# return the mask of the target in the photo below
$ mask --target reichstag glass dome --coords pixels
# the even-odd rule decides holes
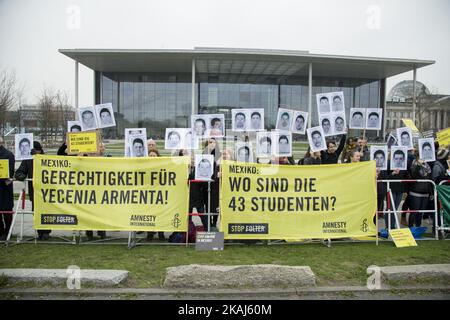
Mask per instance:
[[[413,80],[405,80],[396,84],[390,91],[387,97],[387,101],[398,102],[404,102],[407,100],[412,99],[413,95]],[[416,80],[416,97],[424,95],[429,95],[430,93],[429,89],[422,83]]]

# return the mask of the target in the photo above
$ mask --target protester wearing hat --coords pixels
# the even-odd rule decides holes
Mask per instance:
[[[15,174],[15,179],[18,180],[23,181],[28,178],[31,179],[33,178],[33,159],[30,159],[22,161],[20,166]],[[38,154],[44,154],[44,151],[41,145],[38,141],[33,141],[33,148],[31,151],[31,155]],[[34,201],[33,182],[28,180],[28,192],[29,198],[32,204],[32,211],[34,211]],[[39,240],[48,240],[51,230],[37,230]]]
[[[431,176],[433,180],[438,185],[441,181],[450,179],[449,174],[448,176],[447,171],[449,168],[446,160],[450,160],[450,147],[446,147],[448,148],[441,148],[437,150],[436,155],[436,160],[433,167]]]

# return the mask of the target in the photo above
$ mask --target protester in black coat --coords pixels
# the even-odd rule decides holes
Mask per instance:
[[[427,208],[429,198],[433,191],[430,183],[426,182],[416,182],[409,185],[409,205],[412,210],[426,210]],[[412,161],[410,173],[412,179],[431,179],[431,168],[427,163],[419,159]],[[421,225],[423,213],[422,212],[418,213],[411,213],[409,219],[408,223],[409,227],[414,227],[412,226],[420,227]]]
[[[339,157],[341,153],[344,148],[346,139],[346,134],[342,135],[339,144],[339,146],[336,150],[336,144],[333,142],[328,142],[327,145],[327,150],[322,150],[321,153],[321,164],[337,164],[338,162]]]
[[[20,166],[15,174],[15,179],[18,180],[23,181],[28,178],[31,179],[33,178],[33,159],[26,159],[28,160],[23,160]],[[32,210],[34,213],[34,195],[33,182],[28,180],[28,192],[29,198],[32,204]],[[38,154],[44,154],[43,148],[39,142],[35,141],[33,143],[33,148],[31,151],[31,155]],[[38,238],[41,240],[48,240],[51,230],[37,230],[38,234]]]
[[[13,181],[6,179],[0,179],[0,211],[12,211],[14,206],[13,185]],[[12,213],[0,213],[0,241],[6,240],[8,234],[11,226],[12,220]],[[0,159],[5,160],[9,160],[9,175],[11,179],[14,175],[15,161],[14,154],[8,150],[3,146],[3,140],[0,136]]]

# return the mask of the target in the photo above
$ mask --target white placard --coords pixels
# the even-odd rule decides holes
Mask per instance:
[[[31,133],[27,133],[23,134],[16,134],[15,137],[15,160],[24,160],[31,159],[33,158],[31,152],[31,151],[33,147],[33,134]]]
[[[323,132],[323,130],[321,126],[317,126],[317,127],[308,128],[307,130],[307,134],[310,147],[312,152],[315,152],[327,149],[326,145],[325,136]]]

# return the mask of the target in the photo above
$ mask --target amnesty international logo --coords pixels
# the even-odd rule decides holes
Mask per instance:
[[[364,219],[362,225],[361,224],[361,229],[363,232],[367,232],[368,230],[368,228],[367,219]]]
[[[181,220],[179,219],[179,215],[177,212],[174,216],[174,218],[172,220],[172,224],[175,228],[179,228],[181,224]]]

